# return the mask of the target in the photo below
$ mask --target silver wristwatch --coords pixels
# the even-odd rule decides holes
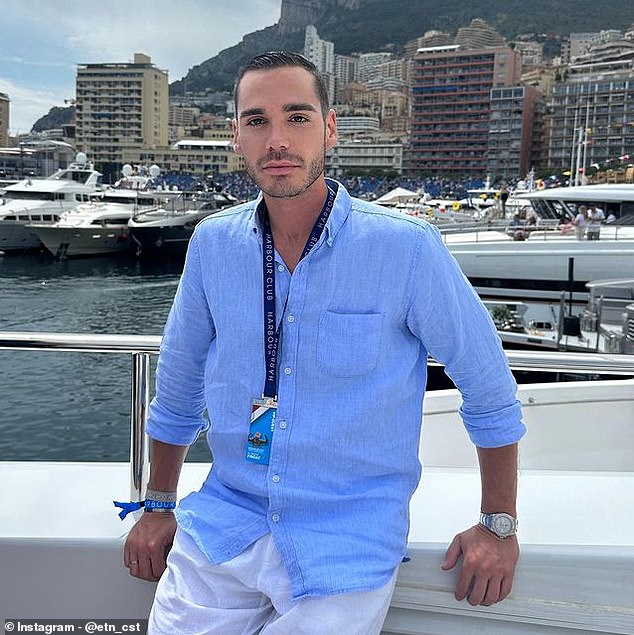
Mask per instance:
[[[480,516],[480,523],[499,538],[503,539],[516,534],[518,522],[516,518],[506,513],[486,513],[482,512]]]

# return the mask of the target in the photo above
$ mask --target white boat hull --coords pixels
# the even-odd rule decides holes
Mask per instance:
[[[513,593],[505,602],[486,608],[456,602],[453,597],[455,574],[439,570],[450,537],[475,522],[479,508],[479,480],[475,450],[468,441],[458,417],[459,397],[455,390],[427,393],[421,451],[424,475],[411,503],[410,562],[402,565],[383,634],[438,635],[491,634],[495,635],[608,633],[630,635],[634,632],[634,539],[631,529],[634,512],[624,501],[634,500],[634,419],[633,380],[524,386],[520,392],[529,433],[522,444],[519,492],[521,557]],[[134,519],[118,520],[111,500],[127,498],[128,472],[127,464],[29,463],[0,463],[0,502],[7,513],[0,524],[0,614],[7,618],[75,619],[104,617],[142,620],[149,612],[154,584],[131,579],[122,563],[122,544]],[[180,496],[200,486],[209,466],[201,464],[186,464],[179,489]]]
[[[37,226],[35,230],[39,238],[46,248],[55,256],[64,258],[70,257],[94,256],[120,253],[133,251],[135,247],[126,224],[117,226],[95,227],[83,227]]]
[[[40,248],[42,244],[38,236],[31,228],[20,222],[4,221],[0,223],[0,251],[25,251]]]
[[[504,290],[511,291],[510,295],[526,297],[537,297],[557,299],[560,291],[568,289],[568,276],[569,258],[574,260],[574,281],[578,291],[589,281],[602,278],[611,278],[634,271],[634,235],[627,237],[624,230],[618,240],[610,239],[607,235],[598,241],[578,241],[572,236],[561,236],[553,232],[536,232],[526,241],[514,241],[500,232],[485,232],[448,234],[443,238],[465,274],[472,282],[481,295],[489,295],[493,292],[504,296]],[[546,291],[540,295],[530,291]]]

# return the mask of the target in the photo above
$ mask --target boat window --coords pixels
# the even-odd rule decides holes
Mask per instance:
[[[52,220],[52,216],[49,214],[45,214],[42,216],[42,220],[46,221],[50,221]]]
[[[6,215],[5,220],[16,220],[16,217],[13,215],[9,215],[11,216],[7,216]]]
[[[19,215],[18,218],[18,220],[23,221],[27,221],[29,220],[29,216],[27,215]]]
[[[621,205],[621,212],[620,217],[630,216],[630,217],[634,216],[634,202],[628,201],[624,201]]]
[[[41,220],[41,216],[39,215],[31,215],[30,220],[35,221],[39,221]]]
[[[6,200],[16,199],[23,200],[55,200],[53,193],[49,192],[25,191],[11,191],[7,190],[5,193],[3,198]]]

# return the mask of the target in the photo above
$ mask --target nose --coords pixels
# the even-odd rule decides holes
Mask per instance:
[[[269,129],[269,135],[267,141],[267,146],[270,151],[280,152],[288,150],[290,143],[284,126],[280,124],[271,123]]]

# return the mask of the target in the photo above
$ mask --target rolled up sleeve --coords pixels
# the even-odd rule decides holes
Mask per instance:
[[[511,372],[498,335],[488,312],[442,241],[440,234],[432,225],[422,227],[417,254],[411,270],[411,295],[407,318],[408,328],[420,339],[423,346],[434,359],[445,366],[445,370],[461,393],[463,401],[460,413],[466,429],[473,443],[480,447],[497,447],[517,442],[525,433],[520,403],[517,399],[517,385]]]
[[[215,336],[215,331],[204,289],[198,238],[195,232],[189,246],[182,276],[165,327],[158,361],[156,383],[156,395],[150,404],[147,428],[148,435],[153,439],[176,445],[189,445],[209,426],[205,413],[204,375],[206,362],[210,346]]]

